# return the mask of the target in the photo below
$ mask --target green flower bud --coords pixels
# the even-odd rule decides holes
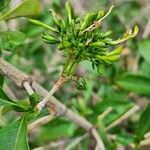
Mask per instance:
[[[106,33],[101,33],[99,34],[99,38],[103,38],[108,36],[112,34],[113,33],[111,29],[110,31],[104,32]]]
[[[71,43],[68,42],[68,41],[64,41],[58,45],[58,49],[62,50],[62,49],[66,48],[70,48],[72,46]]]
[[[114,41],[110,38],[107,38],[103,39],[103,41],[104,42],[111,45],[111,42]]]
[[[63,44],[65,48],[70,48],[71,47],[71,43],[67,41],[63,41]]]
[[[87,85],[85,80],[82,78],[78,78],[80,79],[76,80],[76,88],[79,90],[86,90],[87,89]]]
[[[63,44],[61,43],[59,44],[58,45],[58,49],[61,50],[64,48]]]
[[[98,74],[100,74],[104,73],[104,66],[102,64],[98,64],[97,66],[97,70]]]
[[[120,55],[116,55],[108,56],[104,56],[98,55],[97,58],[106,62],[115,62],[119,60]]]
[[[82,23],[81,21],[81,26],[80,30],[82,31],[89,25],[90,25],[91,22],[96,18],[97,14],[97,13],[90,12],[92,13],[87,13],[84,17]]]
[[[107,56],[120,55],[121,51],[122,53],[123,47],[124,46],[120,46],[118,47],[112,51],[106,54]]]
[[[42,39],[43,37],[44,42],[48,43],[52,43],[53,44],[58,43],[58,41],[54,36],[47,33],[43,33]]]
[[[108,61],[113,62],[115,62],[119,60],[120,56],[121,55],[114,55],[110,56],[106,56]]]
[[[97,15],[96,20],[98,20],[102,17],[104,16],[105,12],[102,10],[100,10]]]
[[[117,40],[109,42],[109,44],[116,45],[124,42],[131,38],[135,37],[137,34],[139,30],[137,25],[136,27],[135,25],[133,33],[132,30],[129,31],[124,34],[122,38],[120,38]]]
[[[53,22],[59,27],[61,26],[61,23],[56,14],[54,10],[52,9],[48,10],[50,11],[52,18]]]
[[[58,32],[58,30],[50,26],[49,26],[38,20],[33,19],[29,19],[29,23],[30,22],[37,25],[45,28],[53,32]]]
[[[71,7],[70,2],[71,1],[67,0],[66,4],[65,5],[65,9],[68,16],[69,23],[71,26],[72,14]]]
[[[101,41],[97,42],[95,42],[90,44],[91,47],[104,47],[105,45],[105,43]]]

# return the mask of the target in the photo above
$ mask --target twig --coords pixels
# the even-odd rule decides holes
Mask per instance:
[[[70,140],[71,139],[66,139],[62,140],[61,138],[61,140],[54,142],[52,142],[47,145],[41,146],[42,147],[33,148],[33,150],[40,150],[53,149],[59,148],[62,147],[60,148],[64,147],[64,145],[68,143]]]
[[[150,138],[150,132],[147,132],[144,136],[144,138]]]
[[[101,18],[93,24],[87,28],[81,33],[83,33],[87,31],[92,31],[92,28],[93,30],[96,25],[101,23],[101,21],[103,21],[111,12],[114,6],[112,5],[107,13]]]
[[[114,109],[112,107],[108,107],[103,113],[98,116],[98,119],[102,120],[103,119]]]
[[[46,124],[55,118],[55,115],[54,114],[50,114],[50,115],[45,116],[38,119],[32,123],[28,125],[28,130],[29,132],[32,131],[32,130],[37,128],[42,125]]]
[[[38,103],[37,108],[40,112],[44,106],[45,106],[48,101],[53,95],[63,84],[63,83],[67,81],[67,78],[63,77],[60,77],[60,78],[52,88],[49,93],[45,96],[43,100]]]
[[[150,145],[150,138],[146,138],[148,139],[145,139],[141,141],[139,146],[141,147]],[[133,148],[135,148],[135,144],[133,143],[129,145]]]
[[[23,85],[26,90],[30,96],[31,95],[34,93],[34,92],[29,83],[30,82],[24,82]]]
[[[140,142],[140,146],[143,146],[150,145],[150,138],[146,138],[148,139],[145,139]]]
[[[99,148],[99,150],[105,150],[104,145],[96,130],[90,122],[83,117],[78,114],[74,112],[70,109],[66,108],[67,107],[53,96],[49,99],[49,100],[47,104],[46,105],[47,107],[52,109],[56,114],[57,116],[62,115],[83,128],[92,135],[92,136],[95,140]],[[33,90],[40,94],[43,98],[44,97],[48,94],[48,91],[34,81],[26,75],[24,74],[16,68],[10,64],[0,57],[0,74],[2,74],[4,75],[13,81],[14,83],[22,88],[23,88],[23,83],[26,81],[28,81],[30,84]]]
[[[5,92],[9,97],[15,101],[17,98],[16,96],[8,85],[4,83],[3,88]]]
[[[109,130],[119,124],[123,121],[127,119],[128,118],[137,111],[138,111],[140,107],[137,105],[134,106],[125,113],[119,118],[106,127],[106,131]]]
[[[84,135],[76,138],[72,140],[73,141],[69,144],[67,145],[69,146],[65,146],[67,147],[63,150],[72,150],[75,146],[89,136],[87,135],[89,134],[84,134]]]

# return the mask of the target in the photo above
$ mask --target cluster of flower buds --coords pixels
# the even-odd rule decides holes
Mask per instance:
[[[72,10],[71,7],[69,0],[68,0],[65,5],[66,17],[64,17],[64,19],[57,14],[56,14],[54,10],[50,9],[51,17],[54,23],[54,27],[49,26],[37,20],[30,19],[30,21],[36,24],[45,27],[47,30],[47,34],[46,31],[43,35],[43,38],[46,43],[51,44],[56,44],[59,50],[61,50],[64,54],[67,60],[66,64],[64,67],[63,75],[69,76],[73,75],[77,65],[82,61],[87,60],[92,62],[92,64],[93,68],[97,68],[98,72],[101,72],[101,67],[104,63],[108,63],[109,64],[118,60],[120,56],[120,54],[123,48],[122,46],[116,46],[119,44],[123,42],[124,42],[130,38],[133,38],[138,32],[138,27],[136,26],[134,27],[134,31],[129,31],[125,33],[122,37],[116,40],[112,40],[111,36],[113,32],[111,30],[104,32],[103,31],[102,26],[102,22],[111,12],[113,8],[113,6],[112,5],[106,14],[104,11],[92,12],[90,12],[85,15],[82,17],[77,17],[73,16]],[[50,31],[48,34],[48,30]]]

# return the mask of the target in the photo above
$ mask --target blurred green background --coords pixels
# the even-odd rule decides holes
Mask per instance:
[[[111,5],[115,6],[110,16],[104,21],[103,26],[104,30],[111,29],[114,31],[114,39],[116,39],[127,30],[134,27],[134,25],[138,25],[139,29],[139,33],[134,39],[130,40],[124,44],[124,48],[119,62],[106,66],[102,75],[98,75],[89,62],[82,62],[78,68],[77,75],[84,76],[87,81],[87,90],[83,91],[78,91],[75,87],[74,82],[69,81],[54,95],[60,100],[69,107],[100,127],[100,133],[104,132],[103,137],[108,150],[121,150],[130,149],[129,143],[130,144],[135,134],[140,115],[148,104],[150,97],[150,14],[150,0],[70,0],[76,15],[82,16],[89,11],[95,11],[100,9],[108,10]],[[0,22],[0,31],[9,30],[13,31],[18,30],[23,32],[26,34],[27,38],[23,45],[15,49],[15,53],[5,52],[4,55],[5,59],[18,68],[32,77],[36,81],[44,87],[49,90],[59,77],[62,70],[62,66],[64,62],[61,52],[57,50],[55,46],[51,46],[44,43],[42,39],[43,28],[39,27],[30,23],[26,19],[22,18],[6,21],[8,22]],[[30,140],[30,147],[36,150],[43,150],[35,148],[42,146],[45,150],[54,149],[61,150],[67,148],[81,150],[93,149],[89,137],[84,137],[85,131],[63,117],[60,117],[43,126],[37,131],[32,132],[29,136]],[[50,17],[49,8],[55,9],[57,13],[63,16],[65,0],[40,0],[42,9],[42,13],[37,19],[49,24],[53,24]],[[140,106],[140,110],[127,120],[120,125],[111,129],[108,133],[103,130],[104,128],[119,117],[136,104]],[[13,83],[7,80],[9,86],[5,86],[5,91],[11,91],[16,98],[21,99],[26,99],[27,97],[26,93],[22,90],[18,89]],[[0,126],[14,120],[17,116],[17,114],[13,112],[9,112],[0,118]],[[113,110],[100,123],[97,117],[109,107]],[[11,7],[15,6],[20,1],[12,0]],[[116,140],[110,140],[108,135],[116,135]],[[73,145],[72,143],[80,136],[82,140]],[[47,113],[45,110],[42,115]],[[147,150],[150,149],[147,145]]]

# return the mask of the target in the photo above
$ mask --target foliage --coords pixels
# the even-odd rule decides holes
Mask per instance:
[[[0,0],[0,57],[5,59],[10,63],[22,71],[28,74],[45,88],[49,89],[60,76],[69,77],[69,82],[65,83],[55,96],[70,109],[84,117],[96,126],[107,150],[116,150],[119,144],[123,145],[127,149],[134,145],[136,149],[142,149],[141,141],[145,140],[147,134],[150,130],[149,116],[150,112],[149,96],[150,90],[150,38],[142,36],[146,29],[148,22],[148,16],[143,15],[143,9],[146,8],[146,2],[133,0],[129,2],[127,1],[115,1],[95,0],[94,2],[89,0],[85,1],[81,1],[77,0],[78,8],[71,0],[66,2],[59,0],[55,0],[50,4],[46,4],[42,1],[34,0],[24,0],[16,6],[11,7],[14,0]],[[36,107],[37,103],[42,99],[39,93],[34,93],[30,96],[7,79],[7,76],[0,74],[0,149],[5,150],[24,150],[33,149],[42,145],[46,149],[64,149],[68,147],[73,147],[73,149],[93,149],[93,141],[86,135],[84,130],[62,116],[57,117],[45,125],[41,126],[27,137],[27,125],[48,114],[48,109],[43,109],[41,113],[37,112]],[[106,128],[136,105],[142,107],[130,117],[108,130]],[[107,114],[103,113],[109,108],[111,111]],[[82,2],[84,2],[88,7],[83,7]],[[108,12],[102,11],[109,8]],[[127,30],[133,27],[133,31]],[[62,142],[62,146],[57,146]],[[138,24],[138,27],[133,25]]]

